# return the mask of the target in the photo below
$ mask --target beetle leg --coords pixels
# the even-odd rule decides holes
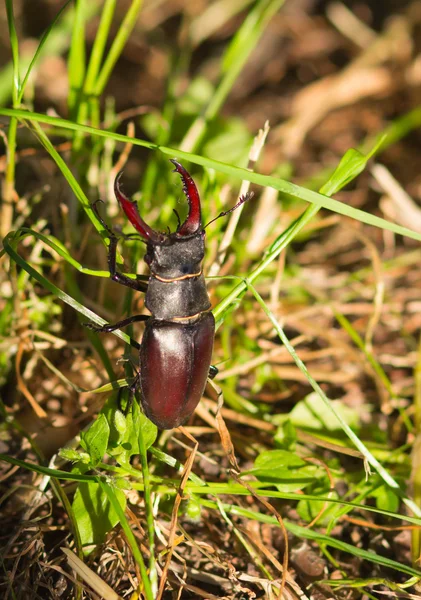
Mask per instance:
[[[121,411],[127,415],[129,413],[132,406],[134,397],[135,395],[136,389],[139,385],[140,381],[140,372],[137,372],[136,376],[135,376],[134,380],[130,386],[128,386],[128,390],[129,394],[124,412],[121,403],[121,394],[124,388],[120,388],[118,395],[117,401]]]
[[[117,271],[116,261],[116,257],[118,238],[101,216],[97,207],[98,202],[103,202],[98,200],[92,204],[92,208],[101,224],[107,232],[109,237],[108,260],[108,266],[111,278],[114,281],[138,291],[146,292],[148,287],[146,282],[132,279]]]
[[[108,332],[109,333],[135,322],[144,321],[148,320],[151,317],[148,315],[134,315],[136,316],[129,317],[118,322],[114,324],[106,324],[102,326],[98,326],[90,323],[83,323],[83,325],[93,331],[100,333]]]
[[[212,380],[214,379],[219,372],[219,370],[216,366],[212,365],[210,365],[209,369],[208,378]]]
[[[116,261],[116,255],[118,239],[113,233],[113,237],[110,237],[110,242],[108,250],[108,266],[111,277],[112,280],[125,286],[134,289],[138,291],[146,292],[148,287],[148,283],[138,280],[132,279],[121,273],[117,272]]]

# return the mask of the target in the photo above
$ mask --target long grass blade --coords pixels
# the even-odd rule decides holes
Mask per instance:
[[[50,25],[44,33],[40,41],[36,51],[27,69],[26,73],[22,82],[18,96],[18,103],[20,104],[22,100],[27,82],[32,71],[37,61],[42,54],[44,48],[51,34],[55,28],[62,15],[70,4],[73,4],[73,0],[68,0],[59,11],[54,19]]]
[[[143,140],[78,124],[64,119],[18,109],[0,109],[0,115],[19,118],[52,125],[56,127],[77,131],[82,131],[90,134],[113,139],[122,142],[157,150],[168,156],[184,159],[196,164],[213,169],[239,179],[246,180],[259,185],[272,187],[285,194],[310,203],[319,208],[325,208],[337,213],[357,220],[363,223],[393,232],[416,240],[421,241],[421,233],[412,230],[398,225],[359,209],[350,206],[326,196],[277,177],[264,175],[204,157],[164,146],[162,146]],[[51,141],[48,146],[52,147]]]

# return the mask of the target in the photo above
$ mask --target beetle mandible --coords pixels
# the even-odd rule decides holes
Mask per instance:
[[[117,271],[116,258],[118,238],[100,216],[95,203],[93,208],[109,236],[108,264],[111,278],[116,282],[139,291],[146,292],[145,305],[152,315],[135,315],[112,325],[108,324],[101,327],[90,324],[85,324],[91,329],[98,332],[110,332],[137,321],[147,321],[141,344],[136,344],[139,350],[139,371],[130,387],[131,397],[139,388],[143,409],[147,417],[161,429],[170,429],[180,426],[193,413],[202,396],[211,367],[211,359],[215,330],[215,323],[202,269],[205,247],[205,229],[202,225],[200,197],[196,185],[187,170],[176,160],[172,159],[176,171],[180,174],[189,207],[187,218],[173,233],[164,234],[153,230],[142,218],[135,203],[124,194],[120,183],[122,172],[115,179],[114,189],[118,202],[131,223],[145,241],[147,249],[144,259],[151,270],[148,283],[130,278]],[[232,209],[218,214],[218,218],[231,212],[253,195],[246,193]]]

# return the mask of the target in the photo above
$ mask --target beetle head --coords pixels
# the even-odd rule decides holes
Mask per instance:
[[[175,172],[179,173],[182,179],[183,187],[189,206],[189,211],[184,223],[180,224],[175,232],[167,234],[155,231],[142,219],[135,202],[131,200],[124,194],[120,182],[122,172],[117,176],[114,187],[116,196],[120,205],[131,223],[147,243],[147,252],[145,256],[145,260],[153,272],[160,274],[164,277],[175,277],[193,274],[200,271],[200,264],[204,257],[204,243],[205,233],[202,227],[200,197],[196,186],[191,176],[177,160],[171,159],[175,167]]]
[[[201,263],[204,257],[205,247],[205,235],[204,231],[200,229],[198,233],[187,237],[178,237],[176,233],[171,234],[168,238],[168,244],[153,245],[148,244],[146,253],[144,260],[149,266],[152,272],[165,278],[182,278],[200,273],[201,269]]]

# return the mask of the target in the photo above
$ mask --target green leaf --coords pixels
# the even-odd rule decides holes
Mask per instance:
[[[146,449],[150,447],[154,442],[157,436],[157,428],[140,410],[138,403],[134,400],[130,413],[124,417],[117,406],[115,398],[110,398],[105,405],[101,413],[106,418],[111,429],[110,442],[108,453],[116,458],[119,463],[123,465],[128,463],[131,456],[139,454],[139,436],[142,435]],[[125,420],[125,427],[123,427],[122,415]]]
[[[303,400],[297,403],[290,413],[288,417],[295,426],[307,429],[333,431],[340,430],[341,426],[339,422],[332,418],[332,413],[317,393],[311,393]],[[332,400],[331,402],[335,409],[347,425],[351,427],[357,428],[359,424],[359,416],[357,411],[347,406],[339,400]]]
[[[100,414],[96,420],[91,425],[86,433],[82,434],[81,439],[81,444],[90,455],[93,465],[97,465],[102,459],[107,450],[110,433],[110,428],[107,420],[104,414]]]
[[[120,409],[116,409],[113,416],[113,424],[115,428],[119,435],[123,436],[126,433],[127,429],[127,420],[124,414]]]
[[[307,522],[310,522],[319,515],[323,508],[325,509],[321,518],[317,521],[318,525],[326,525],[331,520],[333,513],[337,510],[337,506],[333,504],[327,505],[326,506],[326,502],[317,500],[309,500],[300,500],[297,505],[296,509],[301,519]],[[334,497],[337,498],[336,494]]]
[[[80,483],[76,491],[72,505],[75,517],[77,521],[82,542],[85,545],[102,543],[106,535],[119,521],[119,517],[110,502],[107,496],[98,483]],[[114,493],[123,511],[126,505],[126,499],[123,491],[114,488]]]
[[[250,472],[261,482],[270,485],[274,485],[277,490],[281,492],[295,492],[303,489],[312,484],[319,478],[324,476],[323,472],[319,467],[312,465],[307,465],[307,466],[295,469],[296,470],[280,468],[276,470],[262,469],[252,469]]]
[[[327,182],[320,188],[320,193],[330,196],[334,194],[341,189],[361,173],[364,169],[368,161],[379,149],[384,141],[385,136],[382,136],[368,154],[363,154],[359,151],[355,149],[349,149],[342,158],[339,164]]]
[[[242,473],[245,474],[252,474],[261,482],[276,486],[277,489],[284,492],[300,490],[313,483],[319,477],[324,475],[323,471],[316,466],[310,465],[295,454],[286,450],[269,450],[261,453],[255,460],[254,468]]]
[[[294,451],[297,439],[296,429],[294,425],[289,418],[277,429],[274,437],[275,445],[282,446],[285,450]]]
[[[132,408],[133,424],[134,434],[136,435],[139,446],[139,454],[140,452],[140,444],[143,444],[146,451],[155,441],[157,436],[158,429],[141,411],[138,403],[134,401]]]
[[[399,498],[387,485],[381,485],[368,495],[376,499],[376,506],[381,509],[387,510],[392,512],[396,512],[398,510],[400,502]]]
[[[59,456],[64,459],[68,461],[75,462],[81,462],[85,464],[90,463],[90,456],[86,453],[75,450],[71,448],[61,448],[59,451]]]
[[[202,152],[204,156],[212,157],[217,155],[219,160],[228,163],[246,165],[249,151],[252,143],[252,139],[248,130],[242,121],[233,118],[226,122],[217,122],[217,133],[204,143]],[[212,133],[212,127],[209,132]]]
[[[277,470],[281,468],[292,468],[301,467],[308,464],[295,454],[284,450],[269,450],[261,453],[256,459],[254,464],[255,468],[270,470]]]

